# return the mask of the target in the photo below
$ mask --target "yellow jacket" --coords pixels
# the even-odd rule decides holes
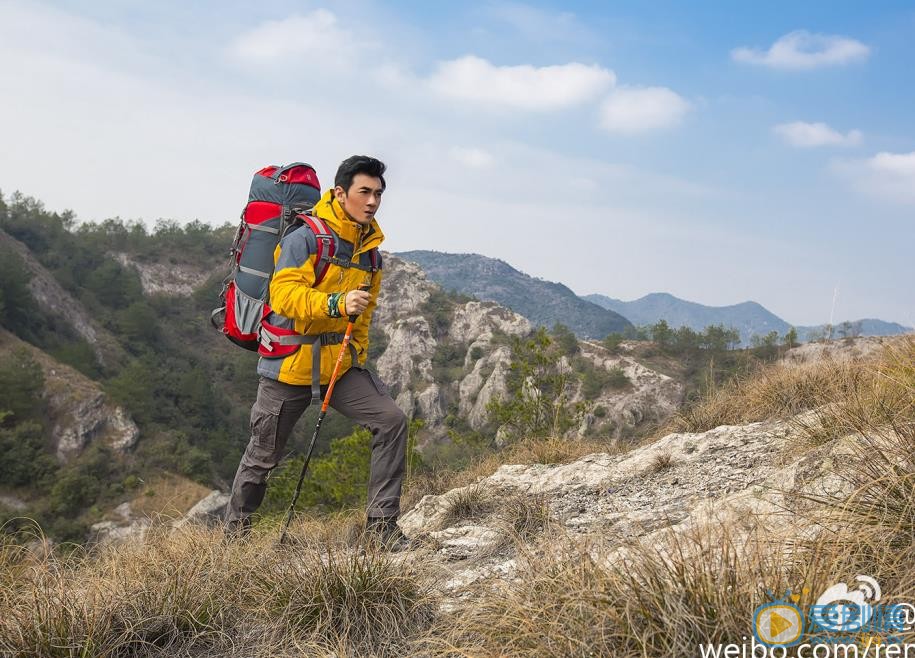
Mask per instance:
[[[366,309],[355,321],[351,341],[357,355],[358,365],[364,365],[369,344],[368,333],[381,282],[381,256],[377,256],[378,271],[374,274],[354,267],[346,268],[331,261],[325,275],[318,285],[314,287],[316,258],[314,233],[307,227],[303,227],[283,237],[274,254],[276,269],[270,284],[269,303],[273,313],[266,321],[308,335],[345,332],[348,321],[344,306],[344,295],[340,295],[336,311],[328,308],[332,293],[344,293],[369,283],[371,299]],[[334,197],[332,190],[327,190],[312,211],[337,235],[335,258],[365,265],[369,263],[369,251],[379,246],[384,237],[376,221],[365,227],[349,218]],[[258,367],[259,374],[290,384],[312,385],[312,345],[304,345],[287,358],[261,358]],[[339,343],[321,347],[321,385],[328,383],[340,350]],[[339,375],[353,366],[351,351],[346,351]]]

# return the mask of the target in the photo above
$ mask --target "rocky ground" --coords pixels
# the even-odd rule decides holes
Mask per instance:
[[[783,525],[787,522],[784,499],[800,491],[833,494],[842,490],[846,483],[828,475],[831,463],[847,449],[841,442],[817,449],[807,446],[799,428],[811,418],[800,418],[790,421],[719,427],[703,433],[671,433],[656,441],[621,454],[596,453],[564,465],[506,465],[472,485],[434,496],[426,496],[402,518],[401,525],[408,536],[427,540],[426,549],[445,575],[442,588],[448,600],[458,600],[472,592],[467,586],[512,578],[519,550],[532,550],[542,532],[610,550],[635,540],[662,543],[667,532],[683,532],[711,523],[724,523],[736,533],[764,530],[766,524]],[[542,516],[534,526],[511,525],[524,506],[543,506]]]

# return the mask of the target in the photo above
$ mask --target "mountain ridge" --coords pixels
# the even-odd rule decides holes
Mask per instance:
[[[792,326],[796,329],[800,341],[804,342],[829,333],[829,325],[793,325],[773,313],[757,302],[750,300],[730,305],[712,306],[686,300],[664,292],[655,292],[631,301],[624,301],[597,293],[582,296],[586,299],[623,315],[636,325],[651,325],[663,319],[673,328],[684,326],[699,331],[710,325],[721,324],[739,329],[743,344],[749,344],[754,336],[763,336],[771,331],[784,335]],[[913,330],[898,323],[869,318],[833,324],[832,337],[848,335],[868,335],[881,336],[905,333]]]
[[[494,301],[524,316],[535,325],[549,327],[559,323],[567,326],[580,337],[601,338],[610,333],[623,331],[631,327],[630,321],[618,313],[583,299],[562,283],[547,281],[524,273],[502,260],[475,254],[458,254],[428,250],[415,250],[395,253],[401,258],[417,263],[430,279],[446,289],[473,296],[484,301]]]

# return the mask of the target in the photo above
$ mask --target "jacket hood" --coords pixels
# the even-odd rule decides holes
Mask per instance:
[[[329,227],[342,239],[354,244],[354,255],[368,251],[379,246],[385,238],[375,218],[368,226],[363,226],[349,217],[334,196],[332,188],[324,193],[319,201],[314,207],[312,212],[326,222]]]

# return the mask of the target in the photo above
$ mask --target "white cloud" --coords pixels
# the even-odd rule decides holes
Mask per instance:
[[[429,87],[440,96],[485,106],[537,111],[558,110],[578,105],[593,98],[615,83],[615,73],[597,65],[586,65],[579,63],[539,67],[529,65],[507,66],[497,66],[482,58],[469,55],[457,59],[441,63],[428,81]]]
[[[867,159],[837,161],[832,164],[833,171],[847,180],[860,192],[870,197],[889,202],[906,205],[915,205],[915,151],[908,153],[899,153],[881,152]]]
[[[732,50],[731,55],[734,61],[765,66],[776,69],[793,70],[808,70],[822,67],[841,65],[866,58],[870,51],[869,47],[858,41],[845,36],[816,34],[803,30],[799,30],[787,34],[778,39],[767,51],[743,47]]]
[[[772,130],[785,141],[792,146],[806,148],[824,146],[853,146],[860,143],[863,136],[861,132],[853,129],[844,135],[822,122],[811,123],[798,121],[775,125]]]
[[[494,162],[494,158],[492,154],[480,148],[474,148],[454,147],[449,152],[450,156],[456,161],[470,168],[477,169],[481,169],[489,167]]]
[[[691,104],[675,92],[665,87],[645,87],[643,88],[621,88],[614,91],[602,104],[600,112],[600,124],[603,129],[611,133],[626,135],[642,134],[676,125],[691,108]]]
[[[266,21],[237,37],[230,45],[230,53],[238,60],[256,65],[288,63],[291,67],[300,58],[307,58],[313,68],[318,61],[323,65],[332,65],[336,68],[344,67],[355,61],[355,53],[365,48],[368,44],[361,40],[357,40],[339,28],[336,15],[325,9],[318,9],[305,15],[294,15],[281,20]]]
[[[280,20],[271,20],[263,23],[239,36],[232,45],[234,53],[241,58],[262,61],[272,61],[307,53],[332,37],[338,36],[337,19],[333,13],[324,9],[318,9],[305,16],[293,16]]]
[[[868,162],[870,167],[874,170],[891,176],[906,177],[915,180],[915,152],[904,154],[897,154],[886,152],[881,152],[871,158]]]
[[[563,11],[555,12],[517,2],[502,2],[484,7],[483,14],[507,25],[525,38],[536,41],[553,41],[591,39],[591,31],[577,19],[573,13]],[[484,30],[488,34],[490,30]]]

